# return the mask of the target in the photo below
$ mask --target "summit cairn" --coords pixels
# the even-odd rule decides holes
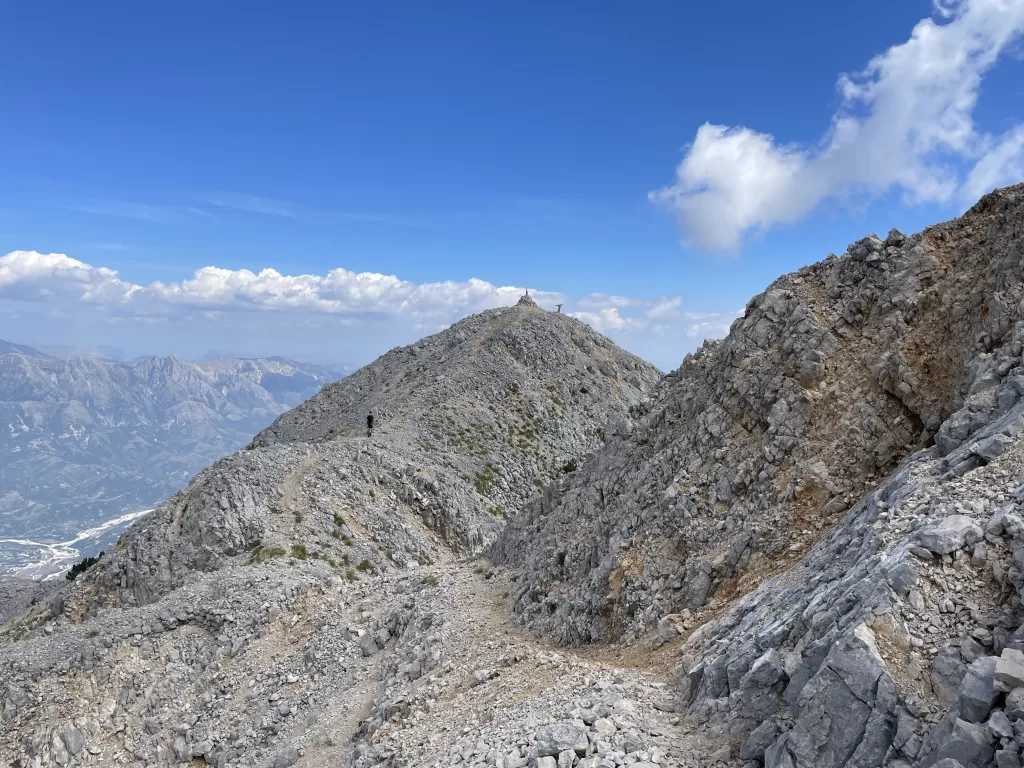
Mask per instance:
[[[519,299],[516,306],[534,307],[538,307],[535,301],[531,298],[527,292],[522,296]]]

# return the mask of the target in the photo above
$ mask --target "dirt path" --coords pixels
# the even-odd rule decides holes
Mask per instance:
[[[504,575],[486,575],[464,561],[447,568],[431,608],[444,617],[441,639],[448,661],[426,680],[410,685],[405,697],[412,702],[427,694],[433,703],[428,716],[412,716],[399,722],[385,724],[373,738],[396,752],[395,766],[421,767],[450,765],[457,751],[468,764],[475,764],[469,755],[482,751],[505,754],[502,749],[528,742],[532,732],[550,722],[586,722],[586,711],[601,713],[620,728],[607,738],[616,742],[635,737],[663,768],[700,766],[709,751],[699,735],[675,713],[674,687],[665,671],[672,666],[661,662],[648,666],[620,661],[605,649],[590,648],[578,651],[558,647],[521,629],[508,609],[508,595],[512,586]]]

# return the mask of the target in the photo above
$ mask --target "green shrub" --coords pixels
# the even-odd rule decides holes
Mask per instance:
[[[366,572],[372,572],[376,569],[374,565],[369,559],[365,559],[357,565],[358,570]]]
[[[291,556],[297,559],[304,560],[308,559],[308,552],[305,544],[299,543],[294,543],[291,548]]]
[[[490,495],[494,479],[497,473],[496,467],[489,461],[485,466],[484,470],[476,474],[475,485],[477,492],[484,496]]]
[[[340,527],[345,525],[345,521],[343,517],[338,513],[334,513],[333,518],[335,526]]]
[[[356,574],[353,568],[349,567],[346,571],[346,577],[349,582],[352,582],[356,580]]]
[[[577,471],[579,467],[576,458],[572,458],[564,464],[562,468],[562,472],[566,474]]]
[[[102,550],[98,555],[94,557],[90,556],[83,558],[80,562],[73,565],[66,575],[67,581],[74,581],[80,575],[97,563],[102,557],[104,553]]]
[[[422,583],[431,586],[438,586],[439,581],[436,574],[430,573],[423,577]]]

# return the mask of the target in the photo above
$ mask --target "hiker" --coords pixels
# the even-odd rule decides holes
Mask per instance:
[[[371,411],[367,416],[367,437],[371,437],[374,424],[374,417]]]

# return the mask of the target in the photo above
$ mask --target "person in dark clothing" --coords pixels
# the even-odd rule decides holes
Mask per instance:
[[[372,434],[372,430],[374,425],[374,417],[371,411],[367,416],[367,435],[369,438]]]

